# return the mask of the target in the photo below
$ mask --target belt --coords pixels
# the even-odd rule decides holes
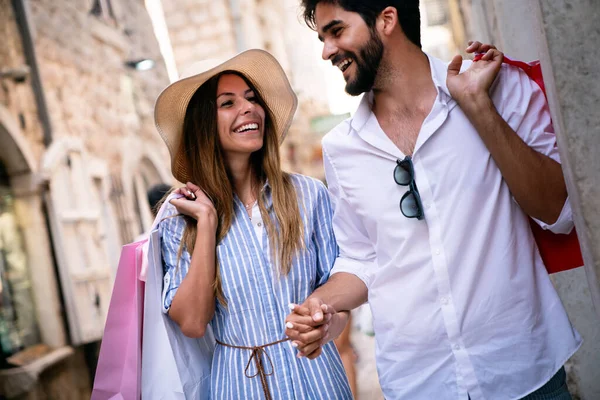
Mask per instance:
[[[271,359],[265,349],[267,347],[282,343],[289,340],[288,338],[277,341],[260,346],[255,346],[251,347],[230,345],[217,340],[216,343],[225,347],[245,350],[249,350],[252,352],[245,368],[244,372],[246,377],[251,378],[258,376],[260,377],[263,390],[266,400],[273,400],[269,389],[266,377],[273,375],[273,364]],[[257,372],[250,376],[248,371],[253,360],[256,366]],[[264,368],[263,354],[270,365],[270,372],[266,373]]]

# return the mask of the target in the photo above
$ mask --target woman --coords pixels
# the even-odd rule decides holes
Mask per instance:
[[[223,63],[172,84],[159,97],[155,110],[157,126],[170,151],[173,176],[180,181],[189,183],[176,191],[185,197],[171,200],[169,215],[159,226],[165,274],[164,309],[187,337],[201,337],[211,328],[217,341],[212,363],[211,398],[343,399],[352,398],[341,361],[333,343],[326,344],[320,357],[315,360],[299,357],[293,343],[286,339],[284,322],[291,303],[301,303],[318,286],[326,281],[337,252],[331,224],[330,204],[325,186],[315,179],[281,172],[279,146],[291,122],[298,102],[281,67],[272,56],[262,50],[249,50]],[[328,313],[330,337],[336,337],[346,324],[348,313]]]

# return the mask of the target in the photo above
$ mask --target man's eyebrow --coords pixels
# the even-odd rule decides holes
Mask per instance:
[[[335,26],[342,23],[342,21],[340,20],[332,20],[322,28],[322,34],[321,34],[319,34],[318,39],[321,41],[323,41],[323,36],[321,35],[324,34],[325,34],[329,31]]]

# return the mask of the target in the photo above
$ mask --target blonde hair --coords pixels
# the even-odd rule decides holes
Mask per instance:
[[[202,188],[212,201],[219,219],[216,234],[217,244],[223,239],[232,225],[234,216],[234,188],[225,164],[218,134],[216,97],[219,78],[225,74],[234,74],[240,76],[254,92],[258,103],[265,110],[264,143],[262,148],[251,155],[251,162],[256,182],[262,188],[268,180],[273,201],[272,214],[266,208],[263,192],[259,193],[257,201],[269,240],[272,258],[281,274],[285,275],[289,273],[295,255],[304,245],[304,231],[298,203],[298,198],[290,174],[283,172],[280,167],[279,136],[272,125],[272,114],[257,90],[245,76],[235,71],[225,71],[213,77],[204,83],[191,98],[186,111],[182,138],[179,151],[187,170],[190,181]],[[196,221],[185,215],[186,225],[179,250],[179,260],[184,249],[192,255],[197,233]],[[216,299],[224,305],[228,304],[222,289],[220,266],[217,258],[214,288]]]

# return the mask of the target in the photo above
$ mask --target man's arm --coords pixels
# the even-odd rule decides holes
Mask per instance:
[[[318,316],[321,304],[326,304],[331,307],[337,312],[342,311],[349,311],[361,305],[367,301],[367,287],[364,282],[355,275],[350,273],[341,272],[332,275],[326,283],[314,291],[307,299],[304,304],[307,309],[315,321],[322,321],[322,314]]]
[[[459,73],[463,58],[458,56],[453,59],[448,68],[448,87],[453,97],[476,129],[498,167],[514,198],[523,210],[530,216],[550,225],[557,221],[565,204],[567,193],[562,170],[560,164],[551,158],[531,148],[499,114],[489,94],[489,90],[501,66],[503,54],[492,48],[480,61],[474,62],[466,72]]]

